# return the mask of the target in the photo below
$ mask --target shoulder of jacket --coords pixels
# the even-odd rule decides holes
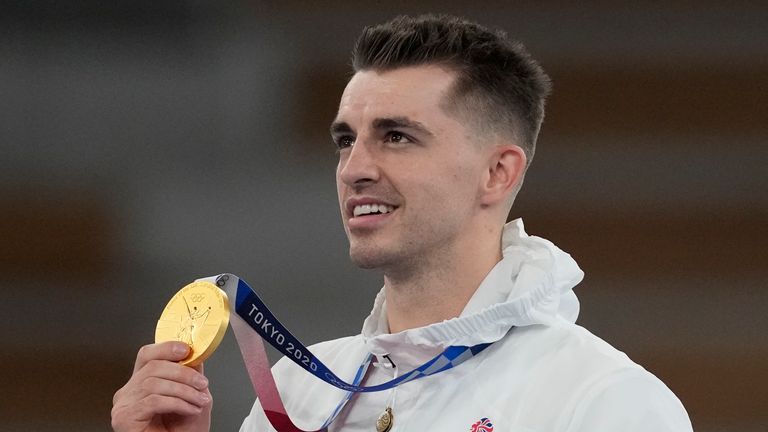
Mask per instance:
[[[569,369],[579,366],[583,366],[582,372],[594,371],[600,373],[608,370],[639,367],[624,353],[590,332],[581,326],[563,321],[553,325],[537,325],[513,328],[507,336],[497,344],[502,345],[498,348],[505,352],[507,356],[514,358],[519,357],[523,360],[534,360],[538,363],[549,362],[553,368],[563,364],[569,365]]]
[[[564,325],[542,330],[538,336],[549,340],[549,345],[556,345],[558,350],[550,356],[554,369],[568,371],[561,384],[569,383],[568,400],[563,400],[563,411],[573,413],[571,420],[562,430],[575,431],[588,431],[619,430],[690,431],[690,421],[682,404],[672,391],[656,376],[632,360],[623,352],[581,326],[573,324]],[[655,426],[650,428],[639,427],[644,424]],[[606,430],[597,425],[611,425]]]
[[[672,432],[692,432],[692,427],[687,412],[678,397],[657,377],[641,367],[615,370],[594,380],[581,395],[573,399],[573,415],[565,431],[579,432],[583,431],[598,432],[611,430]]]

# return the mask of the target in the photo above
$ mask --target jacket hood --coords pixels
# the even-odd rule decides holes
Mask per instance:
[[[498,341],[514,326],[548,325],[562,319],[574,323],[579,313],[579,303],[573,289],[583,278],[584,274],[572,257],[549,241],[526,233],[521,218],[505,225],[502,236],[502,260],[497,263],[481,283],[459,317],[423,327],[411,329],[395,334],[389,334],[386,319],[386,301],[384,288],[378,293],[371,313],[364,322],[362,335],[369,350],[376,355],[389,352],[395,347],[401,348],[408,345],[422,348],[441,349],[450,346],[469,346]]]

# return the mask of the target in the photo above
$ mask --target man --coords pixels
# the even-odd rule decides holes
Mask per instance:
[[[392,431],[650,431],[691,431],[690,422],[682,405],[663,383],[615,349],[577,325],[578,303],[572,289],[584,276],[571,257],[546,240],[525,234],[521,221],[504,224],[532,157],[550,85],[547,76],[522,46],[477,25],[453,17],[425,16],[416,18],[401,17],[385,24],[365,29],[353,50],[354,75],[343,93],[331,133],[339,151],[337,186],[343,222],[350,244],[350,256],[358,266],[383,270],[384,285],[359,335],[318,344],[312,351],[340,376],[351,379],[368,354],[375,356],[362,381],[365,386],[380,384],[416,368],[450,346],[492,345],[459,366],[387,391],[355,394],[329,426],[330,431],[372,431],[383,412],[393,416]],[[117,430],[208,430],[211,397],[203,374],[172,362],[186,356],[185,345],[171,343],[142,347],[132,379],[114,396],[113,427]],[[346,393],[315,378],[284,358],[273,369],[288,413],[299,428],[318,429],[332,414]],[[273,431],[257,400],[241,431]]]

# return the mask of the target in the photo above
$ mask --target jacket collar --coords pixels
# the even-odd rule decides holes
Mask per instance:
[[[502,236],[502,259],[493,267],[469,301],[459,317],[390,335],[386,319],[386,300],[383,287],[377,296],[371,313],[365,320],[362,331],[363,338],[369,351],[378,356],[389,353],[421,353],[418,357],[435,354],[449,346],[470,346],[499,340],[514,326],[547,325],[563,319],[574,323],[578,315],[579,304],[573,289],[583,278],[583,272],[569,255],[547,240],[526,234],[521,218],[505,225]]]

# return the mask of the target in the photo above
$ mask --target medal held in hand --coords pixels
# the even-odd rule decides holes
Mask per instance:
[[[329,384],[347,392],[319,429],[312,432],[326,432],[328,427],[343,409],[354,393],[384,391],[421,378],[434,375],[453,368],[481,353],[491,342],[472,346],[449,346],[444,351],[422,365],[387,382],[371,386],[363,386],[362,382],[374,357],[371,353],[363,360],[351,383],[345,381],[325,365],[280,322],[247,283],[233,274],[221,274],[196,281],[182,288],[168,303],[157,324],[155,336],[156,342],[179,341],[187,343],[191,348],[191,354],[179,363],[190,366],[199,365],[213,353],[223,338],[230,321],[230,310],[233,311],[231,324],[253,388],[268,420],[278,432],[307,432],[294,424],[288,415],[277,388],[263,344],[264,339],[285,356],[310,373]],[[376,432],[389,432],[394,427],[394,413],[389,405],[376,421]]]
[[[204,281],[196,281],[186,286],[176,293],[164,309],[158,321],[155,334],[155,342],[178,341],[187,343],[190,347],[190,355],[179,363],[189,366],[197,366],[206,360],[215,350],[223,338],[229,324],[230,307],[226,293],[210,282]]]

